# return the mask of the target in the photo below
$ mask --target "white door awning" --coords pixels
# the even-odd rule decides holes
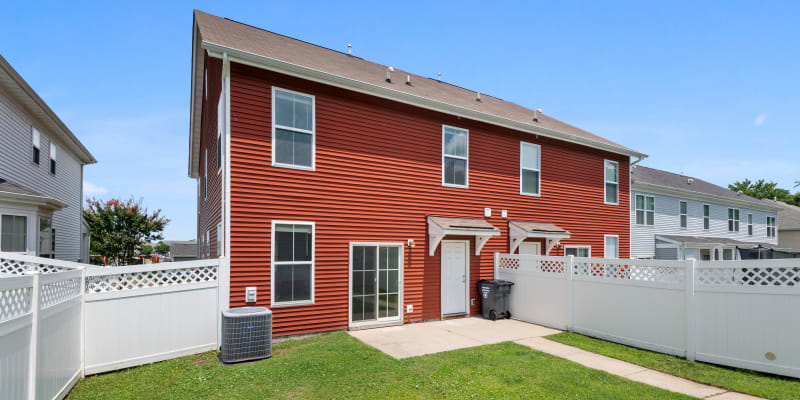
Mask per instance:
[[[544,238],[546,242],[546,250],[545,254],[549,255],[550,251],[562,240],[570,237],[570,232],[551,223],[520,221],[509,221],[510,254],[513,254],[522,242],[528,238]]]
[[[448,235],[476,236],[475,254],[479,255],[482,248],[491,237],[500,235],[500,230],[483,219],[473,218],[462,218],[438,217],[428,216],[429,251],[429,255],[433,256],[438,246],[443,238]]]

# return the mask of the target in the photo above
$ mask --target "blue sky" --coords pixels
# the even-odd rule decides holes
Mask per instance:
[[[206,2],[115,2],[113,8],[106,3],[7,1],[0,4],[0,52],[48,103],[100,161],[84,170],[87,192],[103,198],[140,196],[149,209],[161,208],[172,221],[164,233],[169,240],[195,238],[196,183],[187,177],[189,81],[192,12],[195,8],[342,51],[352,42],[354,55],[434,78],[441,71],[443,80],[525,105],[650,155],[643,165],[689,174],[723,185],[744,178],[768,178],[789,189],[800,176],[798,149],[800,118],[800,25],[796,24],[800,2],[722,2],[699,5],[579,2],[506,3],[470,2],[371,2],[344,4],[337,2]]]

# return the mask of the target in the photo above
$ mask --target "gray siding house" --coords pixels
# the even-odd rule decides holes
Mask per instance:
[[[800,253],[800,207],[773,200],[763,199],[762,201],[775,206],[779,208],[778,215],[778,236],[779,238],[778,247],[782,250],[795,253]]]
[[[722,260],[739,259],[737,248],[778,247],[777,219],[777,206],[749,197],[699,179],[636,165],[631,171],[631,258]]]
[[[82,215],[82,201],[83,165],[97,163],[95,159],[66,126],[4,58],[0,55],[0,251],[9,251],[73,261],[88,261],[88,237]]]

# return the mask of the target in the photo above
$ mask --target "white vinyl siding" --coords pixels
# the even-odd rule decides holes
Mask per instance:
[[[521,194],[527,195],[540,196],[541,174],[541,146],[525,142],[521,142],[520,155],[520,180]]]
[[[605,204],[614,205],[618,205],[619,199],[619,166],[616,161],[606,160],[604,162],[604,174],[605,178],[604,193]]]
[[[272,150],[273,166],[310,170],[314,170],[315,166],[315,97],[310,95],[273,87],[272,94]]]
[[[443,170],[442,182],[443,186],[457,187],[468,188],[468,177],[469,163],[468,159],[469,149],[469,135],[468,130],[444,125],[442,129],[442,172]]]

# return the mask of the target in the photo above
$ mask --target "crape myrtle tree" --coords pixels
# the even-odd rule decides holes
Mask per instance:
[[[83,211],[84,216],[90,227],[91,235],[91,253],[103,256],[111,265],[127,265],[136,262],[135,257],[136,251],[149,242],[163,239],[162,234],[164,227],[171,221],[161,215],[160,209],[150,214],[147,209],[141,206],[141,199],[137,202],[132,197],[124,202],[117,199],[105,201],[94,199],[87,199],[87,206]]]

